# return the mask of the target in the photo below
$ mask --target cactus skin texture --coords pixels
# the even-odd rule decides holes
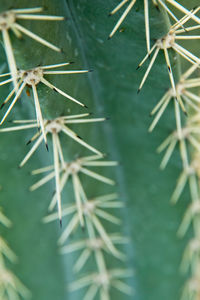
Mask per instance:
[[[144,72],[143,68],[136,72],[137,66],[146,53],[143,1],[137,1],[115,36],[110,40],[106,40],[114,25],[114,16],[108,18],[108,14],[120,1],[67,0],[35,0],[28,3],[29,7],[43,6],[45,15],[65,16],[66,20],[57,22],[33,20],[21,20],[19,23],[63,50],[58,53],[25,36],[21,39],[17,39],[12,32],[10,36],[18,69],[25,69],[66,62],[75,62],[70,68],[76,70],[82,69],[94,71],[87,74],[59,75],[49,75],[48,79],[56,86],[85,104],[88,109],[75,104],[41,84],[38,88],[38,94],[44,119],[54,118],[70,114],[94,113],[91,118],[106,117],[110,119],[100,123],[70,125],[72,129],[82,138],[95,148],[108,155],[103,160],[120,162],[118,166],[110,168],[95,167],[96,172],[117,182],[116,186],[107,185],[89,178],[80,177],[89,198],[118,192],[119,201],[125,205],[113,211],[112,215],[120,219],[122,223],[118,227],[105,221],[104,225],[107,233],[118,232],[123,236],[129,238],[129,242],[118,248],[125,254],[126,260],[121,262],[112,255],[105,255],[108,269],[127,269],[127,279],[123,280],[134,291],[129,295],[123,294],[112,288],[109,293],[110,299],[165,300],[171,299],[176,300],[180,299],[186,276],[180,274],[179,268],[182,254],[191,236],[189,231],[184,239],[178,239],[176,234],[190,198],[187,188],[175,208],[169,205],[169,200],[182,167],[178,148],[174,153],[167,169],[161,173],[159,169],[160,159],[156,149],[164,138],[175,128],[173,105],[169,105],[167,112],[161,119],[154,133],[148,134],[148,128],[151,123],[149,113],[170,86],[164,58],[159,55],[144,87],[137,96],[137,91]],[[95,272],[97,267],[94,257],[87,261],[83,270],[75,274],[72,269],[80,255],[76,253],[60,255],[57,242],[71,218],[63,218],[62,229],[57,221],[45,225],[42,220],[48,213],[48,207],[55,190],[54,180],[32,193],[28,189],[40,179],[30,175],[32,171],[52,164],[52,144],[49,138],[49,153],[43,144],[21,170],[17,167],[31,147],[25,145],[36,131],[32,130],[1,133],[0,154],[0,184],[2,188],[0,192],[0,204],[4,212],[12,221],[13,226],[8,230],[1,227],[1,236],[6,240],[18,257],[17,264],[9,264],[9,268],[31,292],[33,299],[41,300],[66,299],[74,300],[83,299],[87,290],[70,291],[71,283],[85,275]],[[27,89],[22,95],[5,122],[4,128],[11,126],[8,120],[35,119],[35,111],[31,90]],[[151,45],[169,29],[169,19],[162,10],[158,11],[151,2],[149,6],[150,12]],[[61,140],[63,153],[67,161],[93,154],[69,138],[62,136]],[[27,8],[26,0],[12,1],[1,0],[0,11],[15,8]],[[74,192],[72,182],[62,193],[63,204],[71,204],[74,200]],[[68,244],[87,238],[87,231],[79,229],[69,239]],[[173,52],[170,54],[173,71],[177,80],[180,70],[180,63]],[[0,49],[1,74],[7,72],[6,56],[2,45]],[[12,85],[0,87],[2,102],[12,89]],[[192,0],[189,9],[196,6],[198,1]],[[100,300],[107,300],[102,294]],[[129,272],[133,270],[134,276]]]

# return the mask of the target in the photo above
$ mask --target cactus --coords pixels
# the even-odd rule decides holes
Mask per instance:
[[[198,179],[199,175],[199,113],[198,76],[200,59],[195,47],[200,25],[198,1],[194,0],[189,5],[171,0],[143,1],[64,1],[44,0],[31,2],[2,0],[0,6],[0,29],[2,33],[0,88],[2,97],[1,136],[0,152],[1,156],[1,205],[5,214],[0,214],[0,222],[9,228],[11,224],[5,215],[12,220],[12,227],[8,230],[2,227],[0,239],[0,295],[3,300],[22,299],[69,299],[178,299],[182,298],[197,300],[199,296],[199,241],[198,237],[199,207]],[[160,158],[156,152],[156,147],[160,153],[166,149],[161,165],[162,170],[169,165],[162,174],[158,168]],[[169,204],[170,196],[174,204],[181,198],[173,208]],[[195,42],[193,49],[188,40]],[[192,222],[193,228],[189,233],[188,229]],[[180,264],[185,273],[180,273]],[[148,118],[149,113],[153,116],[153,120]]]

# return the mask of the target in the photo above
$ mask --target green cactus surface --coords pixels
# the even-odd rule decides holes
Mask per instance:
[[[101,154],[95,161],[105,161],[105,166],[98,165],[84,167],[105,177],[100,179],[82,172],[78,177],[85,192],[79,186],[76,190],[84,199],[84,192],[89,200],[104,195],[117,194],[116,198],[102,206],[98,216],[105,231],[100,230],[93,219],[87,219],[86,209],[76,208],[79,222],[85,225],[78,227],[61,246],[58,242],[69,225],[73,215],[64,216],[64,206],[77,204],[77,195],[73,183],[78,185],[77,178],[71,176],[61,194],[63,218],[60,225],[57,216],[57,207],[49,213],[48,208],[52,198],[58,199],[54,175],[50,181],[33,191],[34,185],[48,173],[32,175],[32,171],[54,164],[55,146],[52,141],[51,134],[47,134],[48,152],[44,141],[21,169],[20,164],[35,142],[29,140],[36,134],[42,134],[41,122],[31,129],[6,132],[0,132],[0,206],[4,214],[11,222],[13,226],[2,226],[0,213],[0,236],[9,246],[18,258],[13,262],[5,258],[5,265],[20,282],[19,295],[3,295],[0,276],[0,300],[55,300],[77,300],[81,299],[122,300],[179,300],[191,272],[181,273],[180,268],[183,253],[193,235],[192,226],[182,238],[176,235],[191,198],[188,185],[176,205],[170,205],[170,199],[183,166],[179,148],[175,148],[174,152],[165,170],[159,168],[163,155],[157,153],[156,149],[170,133],[176,129],[174,114],[174,103],[178,105],[178,100],[171,101],[152,134],[147,131],[153,119],[149,113],[171,86],[163,53],[160,52],[142,89],[137,93],[140,84],[150,59],[137,71],[138,65],[147,53],[146,45],[143,0],[137,0],[133,7],[113,37],[109,39],[109,35],[120,16],[120,11],[109,17],[109,13],[121,2],[117,0],[100,1],[84,0],[34,0],[0,0],[0,13],[6,10],[42,7],[44,11],[34,14],[41,15],[64,16],[63,20],[18,19],[17,23],[56,46],[61,51],[55,51],[24,34],[19,39],[11,29],[9,33],[18,70],[28,70],[45,66],[70,62],[70,64],[60,68],[50,69],[54,71],[85,70],[83,74],[63,74],[55,73],[43,75],[46,79],[59,89],[84,104],[82,107],[41,82],[36,86],[43,119],[51,120],[65,116],[89,113],[83,120],[97,120],[93,122],[85,122],[66,125],[77,135],[58,133],[65,162],[71,162],[83,157]],[[31,85],[27,85],[0,129],[16,126],[15,120],[36,120],[34,99]],[[160,4],[159,9],[149,0],[150,43],[152,47],[156,40],[165,35],[174,22]],[[92,237],[100,235],[107,251],[96,250],[95,254],[90,253],[83,267],[77,273],[73,269],[81,255],[81,250],[63,254],[65,246],[71,247],[76,243]],[[177,83],[182,73],[191,66],[170,48],[169,55],[174,77]],[[108,279],[103,277],[96,279],[94,274],[103,272],[104,267],[108,270],[116,270],[123,273],[115,278],[110,277],[111,286],[101,288],[102,281]],[[92,273],[92,281],[96,280],[100,287],[95,295],[95,286],[87,295],[88,287],[77,289],[80,278],[85,278]],[[0,51],[0,74],[9,72],[4,41],[2,36]],[[13,82],[0,86],[1,105],[13,88]],[[199,57],[198,40],[181,43]],[[197,0],[185,1],[179,3],[190,10],[199,4]],[[187,117],[181,112],[182,123],[187,124],[194,112],[190,110]],[[172,11],[178,19],[183,18],[183,13],[169,5]],[[7,102],[1,109],[1,120],[9,106]],[[54,222],[45,222],[53,212]],[[108,237],[117,234],[119,242],[114,237],[111,243]],[[1,269],[1,238],[0,240],[0,273]],[[84,141],[94,148],[83,146]],[[184,300],[198,300],[198,296]],[[113,201],[113,207],[108,205]]]

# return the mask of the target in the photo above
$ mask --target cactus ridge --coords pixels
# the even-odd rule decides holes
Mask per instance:
[[[43,218],[45,224],[58,219],[62,227],[62,218],[66,217],[66,225],[58,241],[61,253],[66,254],[76,252],[81,253],[74,267],[74,272],[79,273],[84,269],[90,259],[94,259],[96,268],[88,274],[82,275],[70,285],[70,290],[74,291],[84,288],[88,288],[83,300],[93,300],[98,294],[101,300],[111,300],[111,291],[113,287],[124,294],[132,295],[132,289],[123,281],[132,275],[132,270],[121,268],[109,268],[106,254],[112,255],[117,262],[125,262],[126,256],[121,249],[127,242],[127,238],[116,232],[107,232],[106,223],[110,222],[113,226],[122,224],[120,218],[116,217],[115,212],[123,207],[122,202],[117,200],[117,194],[93,195],[92,199],[88,197],[88,193],[85,182],[80,179],[80,173],[95,180],[112,186],[116,183],[111,179],[89,169],[93,167],[107,167],[116,166],[118,162],[101,160],[105,157],[104,153],[87,143],[70,128],[67,124],[78,124],[103,122],[107,118],[88,118],[89,113],[62,116],[49,120],[43,118],[36,86],[41,83],[75,103],[87,108],[85,104],[56,87],[46,79],[46,75],[71,75],[79,73],[87,73],[91,70],[54,70],[69,65],[71,62],[35,67],[29,70],[18,70],[9,34],[11,29],[18,38],[23,34],[57,52],[61,52],[60,48],[52,44],[19,24],[17,20],[46,21],[60,21],[65,19],[61,16],[41,15],[43,7],[13,9],[0,14],[0,28],[2,35],[10,73],[0,74],[1,78],[9,76],[6,80],[0,82],[0,87],[12,82],[14,87],[3,103],[2,107],[13,97],[11,104],[1,120],[1,125],[5,120],[22,93],[26,85],[32,88],[36,114],[36,119],[12,121],[17,125],[0,129],[1,132],[5,132],[40,128],[27,143],[35,142],[20,164],[20,168],[28,161],[44,140],[48,151],[47,135],[51,136],[53,149],[52,153],[53,165],[48,166],[32,171],[32,175],[49,173],[29,188],[31,192],[53,179],[55,180],[55,191],[49,207],[50,211],[54,209],[57,202],[58,212],[54,212]],[[191,52],[180,45],[178,41],[199,40],[199,35],[189,35],[188,33],[200,28],[200,25],[185,26],[188,21],[200,24],[200,20],[197,14],[200,7],[195,8],[190,11],[174,0],[152,0],[153,4],[167,13],[171,20],[176,22],[169,29],[165,36],[159,38],[150,49],[149,0],[144,0],[144,6],[147,52],[139,67],[153,54],[138,91],[142,88],[161,49],[164,53],[169,76],[171,87],[158,103],[152,111],[150,115],[156,115],[148,131],[153,130],[170,102],[174,102],[176,129],[158,148],[158,152],[166,151],[160,167],[165,168],[176,146],[179,146],[183,169],[171,199],[173,203],[177,202],[185,186],[189,181],[192,203],[186,212],[178,232],[179,236],[183,236],[192,222],[194,230],[194,237],[186,249],[183,258],[183,269],[190,270],[191,276],[183,291],[183,297],[190,298],[197,300],[199,296],[199,229],[199,188],[198,184],[199,174],[199,153],[200,149],[199,136],[199,104],[200,98],[196,92],[187,90],[199,87],[199,77],[189,78],[199,69],[200,59]],[[4,241],[0,239],[0,267],[4,276],[0,277],[0,297],[4,300],[18,299],[17,293],[23,298],[27,298],[29,293],[19,280],[4,267],[5,256],[9,259],[14,261],[15,256]],[[95,154],[66,161],[60,138],[61,133],[75,141],[77,145],[82,146]],[[169,50],[170,49],[193,65],[181,75],[177,84],[172,71]],[[110,34],[109,39],[113,36],[135,4],[136,0],[122,0],[109,14],[113,15],[126,4],[128,5]],[[62,191],[70,179],[73,185],[74,201],[62,207]],[[69,237],[77,232],[79,228],[85,229],[86,237],[69,244]],[[0,220],[4,225],[9,226],[9,220],[0,212]],[[173,12],[173,7],[185,15],[179,20]],[[182,111],[189,117],[184,127],[183,120]],[[172,10],[167,6],[172,5]]]

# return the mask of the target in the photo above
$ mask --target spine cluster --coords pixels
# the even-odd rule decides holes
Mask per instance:
[[[28,298],[30,296],[29,292],[26,288],[16,276],[9,270],[7,266],[7,262],[10,261],[11,263],[15,263],[17,259],[15,254],[13,252],[9,247],[3,238],[0,235],[0,297],[2,300],[13,299],[19,299],[20,296],[24,298]],[[0,228],[3,226],[7,227],[11,227],[11,223],[9,219],[0,211]]]
[[[97,182],[101,183],[103,188],[103,184],[114,185],[115,181],[96,172],[94,168],[116,166],[118,162],[104,160],[105,155],[100,151],[85,141],[71,128],[71,124],[80,124],[102,122],[106,118],[91,118],[89,113],[73,114],[58,117],[50,120],[43,117],[37,86],[42,84],[61,95],[67,100],[71,101],[80,106],[87,108],[83,103],[51,83],[46,77],[50,75],[62,76],[89,72],[91,70],[70,70],[60,69],[72,64],[72,62],[43,66],[34,66],[30,69],[26,70],[19,69],[15,58],[9,33],[12,29],[17,38],[21,38],[21,34],[30,36],[29,37],[54,51],[60,52],[62,50],[19,24],[21,20],[63,21],[64,17],[37,14],[43,11],[41,7],[27,8],[14,9],[0,13],[0,30],[1,30],[10,72],[1,75],[0,87],[12,83],[13,87],[1,106],[2,108],[10,103],[2,119],[0,124],[4,123],[26,87],[31,88],[35,109],[35,119],[27,120],[12,120],[13,126],[1,128],[1,132],[36,129],[35,133],[28,143],[34,144],[18,166],[23,167],[31,158],[40,145],[44,142],[48,151],[52,153],[53,165],[45,166],[33,171],[32,175],[43,175],[45,176],[30,187],[32,192],[51,180],[55,181],[55,192],[50,202],[49,208],[50,214],[44,218],[44,222],[49,222],[58,219],[61,227],[65,227],[58,241],[63,254],[75,252],[80,254],[73,268],[75,273],[80,273],[85,267],[88,261],[93,259],[94,269],[88,274],[81,276],[69,286],[72,291],[87,287],[87,291],[83,299],[92,300],[98,295],[101,300],[111,300],[111,288],[115,288],[122,293],[130,294],[132,289],[123,281],[133,273],[129,270],[121,268],[126,257],[121,251],[123,244],[127,243],[127,239],[119,231],[107,232],[106,222],[110,223],[115,226],[121,224],[121,220],[114,215],[114,211],[122,207],[122,203],[118,200],[116,194],[95,194],[95,187],[92,195],[85,187],[84,178],[89,176],[94,182],[95,186]],[[71,138],[78,146],[88,149],[93,155],[76,158],[72,157],[70,161],[66,160],[62,142],[63,137]],[[67,206],[62,207],[62,193],[68,182],[72,183],[74,195],[73,199],[69,199]],[[110,268],[107,263],[106,254],[123,263],[117,263],[118,268]],[[76,238],[76,232],[79,228],[84,229],[84,238]],[[9,293],[5,299],[14,300]],[[52,147],[47,146],[50,137]],[[73,238],[69,243],[68,239],[73,233]],[[52,213],[55,207],[57,203],[57,211]],[[21,292],[21,296],[26,298],[25,294]],[[66,217],[68,221],[62,221]],[[19,287],[23,286],[18,282]]]
[[[87,190],[84,178],[89,177],[96,183],[105,184],[113,186],[116,182],[100,173],[96,172],[94,168],[116,166],[118,162],[106,160],[104,154],[81,138],[72,128],[70,124],[78,124],[102,122],[106,118],[91,118],[88,113],[72,114],[49,120],[43,117],[38,91],[38,85],[43,85],[63,96],[64,100],[71,101],[80,106],[88,108],[83,102],[54,85],[46,77],[50,75],[66,75],[86,73],[91,70],[65,70],[72,62],[43,66],[33,66],[28,70],[18,69],[12,46],[10,35],[11,29],[18,39],[23,35],[27,35],[37,42],[57,52],[61,52],[61,49],[20,24],[20,20],[62,21],[65,17],[59,16],[41,15],[43,8],[21,8],[9,10],[0,14],[0,27],[10,72],[0,75],[2,79],[0,86],[12,83],[13,87],[1,107],[9,105],[0,123],[4,122],[26,87],[31,87],[35,109],[35,116],[30,120],[13,120],[13,126],[0,129],[1,133],[19,130],[38,129],[28,143],[34,144],[21,162],[20,167],[24,166],[44,141],[48,151],[52,152],[52,164],[32,171],[33,175],[44,176],[29,188],[32,192],[53,179],[55,183],[55,192],[49,204],[49,214],[42,220],[46,223],[59,219],[60,226],[64,228],[58,242],[63,254],[78,253],[78,257],[73,269],[75,273],[79,273],[79,278],[70,285],[71,291],[87,288],[83,300],[93,300],[98,295],[101,300],[111,300],[111,289],[114,288],[125,294],[131,294],[131,289],[124,281],[127,277],[132,276],[132,271],[120,267],[127,256],[120,250],[128,240],[114,227],[121,224],[121,220],[115,216],[115,210],[121,208],[122,204],[115,193],[98,195]],[[183,269],[190,270],[191,278],[186,285],[183,294],[184,298],[197,300],[200,296],[200,261],[199,217],[200,211],[199,178],[200,174],[199,163],[200,140],[199,135],[200,98],[197,89],[200,85],[199,77],[195,75],[199,70],[200,58],[186,48],[181,45],[181,41],[199,39],[199,35],[190,35],[200,28],[200,20],[198,14],[200,7],[195,8],[190,11],[174,0],[152,0],[155,7],[166,12],[173,23],[166,34],[155,42],[154,46],[150,46],[149,0],[144,0],[144,6],[147,54],[137,68],[140,68],[150,56],[149,64],[138,90],[142,88],[160,52],[164,54],[171,87],[154,108],[151,114],[155,116],[149,131],[154,129],[171,100],[174,104],[176,130],[158,147],[158,152],[166,151],[160,167],[165,168],[176,146],[179,146],[183,169],[172,197],[172,202],[176,203],[188,181],[192,198],[191,204],[186,212],[178,232],[182,237],[191,223],[194,229],[194,237],[188,245],[183,258]],[[28,293],[26,289],[16,277],[7,270],[4,258],[14,261],[15,256],[4,241],[0,238],[0,295],[3,300],[9,300],[27,297]],[[69,161],[65,156],[61,138],[71,138],[78,146],[83,147],[93,153],[87,156],[73,157]],[[176,51],[177,55],[193,65],[182,74],[177,83],[174,77],[169,54],[170,50]],[[113,15],[127,5],[119,20],[110,34],[109,39],[114,35],[134,5],[137,0],[123,0],[109,14]],[[63,207],[62,192],[70,181],[73,185],[73,198]],[[81,275],[81,271],[86,267],[88,261],[93,259],[93,270],[88,274]],[[110,255],[117,260],[118,268],[110,268],[108,261]],[[7,226],[11,224],[4,215],[0,213],[0,222]],[[174,8],[184,15],[179,20],[173,12]],[[106,225],[107,221],[113,225],[113,232],[108,232]],[[186,125],[183,126],[183,113],[188,115]],[[84,229],[84,238],[79,239],[80,229]],[[48,146],[48,137],[50,136],[52,147]],[[195,25],[186,25],[192,21]],[[58,210],[52,213],[56,205]],[[69,240],[73,233],[73,240]]]
[[[144,8],[146,28],[147,54],[137,68],[140,68],[150,56],[152,56],[147,69],[138,90],[140,92],[155,62],[159,52],[163,52],[165,59],[171,85],[169,89],[153,109],[151,113],[154,118],[149,128],[150,133],[155,128],[170,102],[173,102],[174,106],[176,128],[163,142],[158,148],[159,153],[165,151],[160,168],[164,169],[168,163],[177,145],[178,146],[182,163],[182,171],[177,181],[177,184],[171,198],[171,203],[176,203],[180,197],[187,183],[189,184],[191,199],[191,203],[188,208],[178,231],[178,236],[183,236],[186,232],[189,226],[192,225],[194,236],[189,243],[183,256],[182,266],[182,270],[189,272],[191,277],[187,282],[183,290],[182,297],[185,300],[198,300],[200,297],[200,290],[199,286],[200,282],[200,218],[200,191],[199,187],[200,173],[200,140],[199,136],[200,132],[200,105],[199,107],[200,100],[199,91],[200,81],[199,76],[200,58],[193,53],[188,49],[183,47],[180,42],[184,41],[199,40],[198,29],[200,29],[200,20],[197,14],[200,9],[198,6],[190,11],[175,1],[171,0],[162,1],[162,0],[152,1],[158,8],[162,9],[167,13],[174,24],[170,27],[167,33],[155,42],[152,48],[150,48],[150,34],[148,14],[148,1],[144,0]],[[169,52],[172,48],[179,60],[183,59],[193,65],[181,74],[177,83],[174,77],[171,65]],[[129,4],[111,33],[110,37],[114,34],[136,1],[123,1],[110,13],[113,14],[128,2]],[[181,19],[177,19],[173,12],[169,9],[168,4],[172,5],[176,9],[184,14]]]

